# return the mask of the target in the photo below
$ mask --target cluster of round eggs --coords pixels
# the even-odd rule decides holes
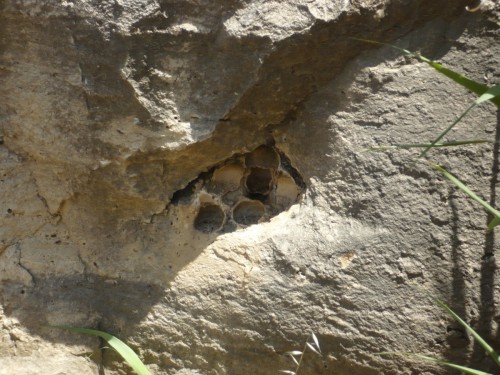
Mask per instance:
[[[294,203],[298,202],[303,191],[303,184],[298,174],[275,148],[271,146],[260,146],[251,152],[231,159],[223,165],[217,168],[208,176],[196,182],[191,201],[195,203],[198,207],[194,222],[194,228],[199,231],[207,233],[223,231],[225,232],[265,221],[290,207]]]

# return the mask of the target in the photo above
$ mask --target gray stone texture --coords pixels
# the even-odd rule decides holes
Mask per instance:
[[[500,349],[498,259],[500,233],[485,230],[488,217],[482,209],[424,162],[412,163],[419,151],[364,152],[369,147],[399,143],[426,142],[449,125],[475,97],[426,65],[386,47],[355,41],[352,37],[386,41],[423,54],[490,86],[499,81],[498,4],[485,0],[479,12],[466,12],[467,1],[429,0],[0,0],[0,374],[127,374],[132,372],[99,340],[58,330],[51,324],[103,329],[129,342],[154,374],[271,374],[295,368],[283,352],[301,349],[312,331],[317,335],[324,355],[306,354],[300,374],[447,374],[444,369],[409,358],[380,357],[380,351],[413,351],[495,371],[492,361],[426,296],[426,292],[445,300],[492,344]],[[497,143],[433,150],[428,157],[453,172],[481,196],[499,208],[499,149]],[[471,113],[446,139],[483,139],[500,141],[499,116],[488,102]],[[266,149],[271,159],[247,156]]]

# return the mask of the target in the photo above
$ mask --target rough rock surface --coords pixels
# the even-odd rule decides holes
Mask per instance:
[[[417,151],[362,152],[371,146],[428,141],[459,114],[474,97],[428,67],[389,48],[360,42],[349,37],[388,41],[422,53],[489,85],[498,82],[498,49],[494,2],[484,1],[484,10],[466,13],[467,1],[427,0],[298,0],[276,1],[252,0],[0,0],[0,374],[123,374],[131,371],[97,340],[53,329],[49,325],[92,326],[112,333],[132,344],[154,374],[271,374],[294,367],[282,353],[302,348],[312,330],[318,336],[324,356],[307,354],[300,374],[446,374],[445,370],[410,359],[379,357],[375,353],[390,349],[426,353],[493,371],[493,363],[421,291],[426,291],[445,300],[495,346],[500,348],[498,258],[499,232],[486,232],[487,214],[424,163],[411,164]],[[498,208],[498,143],[433,151],[430,158],[449,169]],[[490,103],[478,108],[447,138],[500,140],[499,120]]]

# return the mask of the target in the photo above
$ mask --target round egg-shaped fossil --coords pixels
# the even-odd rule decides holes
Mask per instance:
[[[281,171],[276,179],[276,187],[273,191],[271,195],[271,201],[279,207],[286,208],[290,206],[297,201],[301,191],[292,177],[288,174],[282,171]]]
[[[206,233],[211,233],[217,231],[223,227],[225,220],[225,214],[222,208],[218,204],[214,203],[202,203],[199,208],[196,217],[194,221],[194,228],[199,231]]]
[[[249,169],[249,172],[245,178],[245,186],[248,191],[249,195],[256,195],[267,196],[270,192],[272,187],[273,181],[273,172],[271,169],[258,167],[253,167]]]
[[[241,225],[246,226],[259,223],[259,222],[266,212],[266,208],[262,202],[254,200],[249,200],[245,199],[237,203],[233,209],[233,220],[237,223]]]
[[[214,190],[222,194],[229,192],[235,191],[240,187],[242,179],[245,173],[245,169],[241,163],[234,162],[223,166],[215,170],[210,181],[212,186]]]
[[[257,148],[245,156],[245,165],[248,167],[255,167],[276,169],[280,166],[280,157],[277,151],[272,147],[266,146],[264,145]]]

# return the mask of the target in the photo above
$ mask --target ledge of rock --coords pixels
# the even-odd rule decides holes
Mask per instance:
[[[444,300],[498,349],[498,232],[485,231],[486,214],[425,164],[412,164],[416,151],[365,152],[369,147],[400,143],[424,143],[436,136],[467,107],[474,97],[424,63],[401,55],[389,46],[366,43],[358,39],[384,41],[421,53],[489,86],[498,83],[498,4],[485,0],[473,14],[465,9],[471,1],[419,0],[285,0],[122,0],[42,1],[0,0],[0,374],[94,374],[123,374],[132,371],[96,339],[54,330],[51,325],[93,327],[112,333],[130,343],[154,374],[268,374],[295,368],[283,353],[303,348],[312,331],[318,336],[323,355],[306,354],[300,374],[446,374],[446,370],[405,358],[383,358],[375,354],[384,351],[409,351],[428,354],[492,372],[494,368],[479,348],[471,344],[462,330],[421,294],[423,290]],[[480,105],[449,137],[453,139],[487,139],[490,143],[432,152],[432,160],[448,168],[494,206],[498,207],[499,123],[492,104]]]

